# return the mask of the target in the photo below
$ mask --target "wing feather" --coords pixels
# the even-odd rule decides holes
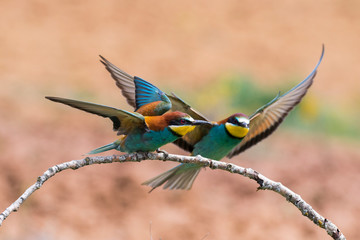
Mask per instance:
[[[172,106],[172,111],[178,111],[183,112],[188,114],[193,118],[197,120],[202,120],[209,121],[206,117],[196,110],[194,109],[188,104],[180,98],[173,93],[171,94],[173,95],[168,95],[169,99],[171,100]]]
[[[119,133],[117,134],[127,134],[136,129],[142,129],[147,130],[147,128],[144,117],[141,114],[128,112],[127,111],[114,108],[102,105],[86,102],[68,99],[56,97],[48,97],[48,96],[44,97],[52,101],[64,104],[84,111],[98,115],[103,117],[108,118],[113,122],[113,129]]]
[[[173,142],[175,144],[179,147],[186,151],[191,152],[193,151],[194,147],[194,145],[200,141],[205,136],[206,136],[214,125],[214,124],[210,125],[202,125],[196,126],[196,128],[192,131],[188,133],[184,136],[181,138],[180,138]]]
[[[169,98],[158,88],[152,84],[140,78],[135,76],[134,78],[135,90],[136,111],[145,105],[156,102],[161,101],[163,108],[155,115],[160,115],[170,110],[171,106],[171,103]]]
[[[119,68],[100,55],[101,60],[100,61],[105,67],[111,75],[114,80],[115,80],[116,84],[121,90],[122,94],[126,99],[129,105],[135,108],[136,108],[136,103],[135,88],[134,77]]]
[[[110,62],[106,59],[100,55],[101,63],[103,63],[115,81],[117,86],[121,89],[123,95],[127,100],[130,105],[136,109],[136,103],[137,99],[135,94],[137,89],[134,81],[135,77],[125,72]],[[165,95],[171,100],[172,106],[171,111],[180,111],[188,114],[195,119],[200,120],[209,120],[181,99],[174,94],[170,95],[169,93]],[[148,86],[148,88],[144,87],[143,93],[138,98],[139,102],[142,104],[146,103],[148,99],[144,99],[141,97],[151,97],[151,92],[147,92],[148,94],[144,93],[150,89],[159,89],[150,83],[149,83],[142,79],[138,79],[139,83],[143,84],[143,86]],[[161,99],[156,99],[157,101]]]
[[[309,76],[296,86],[282,96],[279,95],[267,104],[257,110],[250,118],[250,129],[248,133],[238,146],[233,149],[233,150],[226,156],[230,158],[239,154],[268,136],[277,128],[287,115],[301,100],[307,92],[307,91],[312,84],[317,72],[317,69],[321,62],[324,54],[324,45],[323,47],[321,56],[316,66]]]

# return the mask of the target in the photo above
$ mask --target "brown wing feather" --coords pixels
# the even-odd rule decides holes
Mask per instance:
[[[191,153],[193,151],[194,147],[194,145],[190,144],[183,139],[184,138],[180,138],[175,141],[173,143],[182,149],[186,151]]]
[[[188,133],[174,142],[172,142],[181,148],[186,151],[192,152],[195,144],[199,142],[203,137],[207,135],[210,130],[214,125],[202,125],[198,126],[192,131]]]
[[[167,95],[171,101],[172,105],[172,111],[178,111],[183,112],[188,114],[193,118],[197,120],[202,120],[209,121],[208,119],[199,112],[191,107],[190,105],[185,102],[173,93],[171,94],[173,95]]]
[[[113,121],[113,129],[119,133],[117,134],[127,134],[134,130],[139,129],[147,130],[147,128],[144,117],[137,113],[132,113],[122,110],[102,105],[86,102],[68,99],[56,97],[45,97],[52,101],[64,104],[87,112],[95,114],[103,117],[108,118]]]
[[[304,80],[288,92],[280,97],[278,96],[273,100],[261,108],[256,111],[250,118],[250,128],[249,132],[239,145],[232,150],[232,151],[226,156],[230,158],[244,151],[250,147],[254,145],[274,132],[287,115],[301,100],[307,92],[307,91],[312,84],[317,72],[317,69],[323,57],[324,51],[324,47],[319,61],[315,68],[309,76]]]
[[[100,61],[105,67],[111,75],[114,80],[115,80],[116,84],[121,90],[122,94],[126,99],[129,105],[135,108],[136,108],[135,89],[134,77],[119,68],[100,55],[101,60]]]
[[[101,61],[109,72],[115,81],[117,86],[121,89],[123,95],[127,100],[128,104],[135,108],[136,107],[135,92],[135,88],[134,77],[127,73],[122,70],[116,66],[100,55]],[[188,114],[195,119],[200,120],[208,120],[202,114],[195,110],[181,99],[174,94],[171,95],[167,94],[172,103],[172,111],[178,111],[183,112]]]

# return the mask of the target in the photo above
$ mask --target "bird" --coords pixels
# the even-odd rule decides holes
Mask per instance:
[[[195,129],[177,140],[173,143],[183,149],[190,152],[192,156],[198,155],[215,160],[220,160],[225,157],[231,158],[253,146],[274,132],[288,114],[303,98],[312,84],[324,55],[324,46],[323,44],[321,55],[319,60],[313,71],[302,81],[284,94],[278,93],[276,97],[263,106],[259,108],[252,114],[249,117],[242,113],[236,113],[220,121],[215,122],[211,125],[204,125],[195,127]],[[193,184],[202,167],[198,164],[187,163],[179,165],[143,183],[145,185],[152,187],[151,191],[164,184],[163,189],[177,189],[190,190]],[[101,62],[109,72],[129,104],[135,108],[138,95],[136,95],[137,86],[136,81],[139,77],[133,76],[120,69],[100,55]],[[171,95],[166,95],[170,100],[172,105],[171,110],[175,111],[180,110],[187,113],[195,119],[199,119],[209,121],[204,115],[195,110],[187,103],[172,93]]]
[[[158,116],[144,116],[141,114],[136,112],[134,113],[119,109],[102,105],[81,101],[57,97],[46,96],[45,98],[49,100],[67,105],[78,109],[110,119],[113,123],[113,130],[118,132],[119,139],[111,143],[90,151],[88,154],[95,154],[114,149],[123,152],[131,153],[136,152],[149,152],[157,150],[162,146],[175,140],[183,136],[194,129],[196,125],[212,125],[208,122],[203,120],[195,120],[187,114],[179,111],[167,112]]]

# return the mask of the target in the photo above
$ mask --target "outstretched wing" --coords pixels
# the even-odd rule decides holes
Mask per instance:
[[[127,111],[114,108],[102,105],[86,102],[68,99],[56,97],[51,97],[47,96],[45,98],[55,102],[61,103],[84,111],[98,115],[103,117],[108,118],[113,122],[113,127],[114,131],[118,131],[118,134],[127,134],[136,129],[142,129],[146,132],[147,128],[144,117],[140,114],[128,112]]]
[[[178,111],[183,112],[188,114],[193,118],[198,120],[202,120],[209,121],[208,119],[199,112],[191,107],[190,105],[185,102],[180,98],[173,93],[171,94],[173,95],[168,95],[169,99],[171,100],[172,106],[172,111]]]
[[[136,107],[135,111],[144,106],[151,103],[157,102],[160,104],[162,104],[163,108],[156,114],[161,115],[171,109],[171,103],[168,97],[158,88],[152,84],[140,78],[135,76],[134,78],[135,88],[135,93]]]
[[[100,55],[101,60],[100,61],[105,67],[111,75],[112,77],[115,81],[117,86],[120,88],[123,95],[127,100],[128,104],[133,107],[136,108],[136,104],[135,89],[134,77],[125,72],[114,65],[106,59]]]
[[[250,147],[254,145],[271,134],[279,125],[284,119],[291,110],[299,103],[306,93],[309,88],[312,84],[317,72],[317,69],[322,60],[324,53],[324,45],[320,59],[315,68],[310,74],[307,78],[300,83],[282,96],[279,94],[271,101],[267,104],[257,110],[250,118],[250,129],[248,133],[238,146],[233,149],[233,150],[226,156],[230,158],[244,151]]]
[[[100,56],[102,60],[101,61],[109,72],[114,80],[116,81],[116,85],[121,89],[123,95],[127,100],[128,103],[136,109],[137,109],[137,97],[135,93],[139,87],[143,86],[143,91],[144,95],[143,95],[141,100],[143,101],[144,99],[143,97],[148,97],[146,103],[156,100],[157,101],[161,99],[153,100],[149,91],[153,91],[157,89],[160,93],[161,92],[158,88],[144,80],[140,78],[134,77],[125,72],[110,62],[106,59],[104,57]],[[204,116],[192,108],[186,103],[181,99],[174,94],[170,95],[167,94],[167,97],[171,100],[172,106],[171,111],[180,111],[188,114],[195,119],[200,120],[208,120]],[[138,82],[135,86],[136,80]]]

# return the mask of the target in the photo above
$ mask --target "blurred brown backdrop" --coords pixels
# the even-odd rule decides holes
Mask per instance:
[[[152,1],[5,1],[0,1],[0,82],[0,207],[2,211],[9,205],[49,167],[62,162],[81,158],[83,153],[114,140],[115,136],[106,120],[44,100],[45,94],[91,101],[130,110],[108,73],[98,61],[101,54],[129,73],[145,78],[161,88],[178,93],[207,115],[219,120],[235,110],[225,107],[220,112],[204,104],[218,98],[216,91],[206,90],[218,79],[227,74],[237,72],[252,75],[256,85],[277,89],[291,77],[291,83],[298,82],[309,74],[318,60],[323,42],[326,47],[325,57],[307,99],[315,99],[319,109],[326,104],[339,119],[349,119],[357,123],[359,98],[360,78],[360,1],[350,0],[289,2],[285,1],[179,1],[164,2]],[[255,191],[257,186],[253,181],[218,171],[207,170],[201,173],[190,192],[156,190],[148,195],[148,188],[139,184],[176,164],[150,161],[141,163],[92,166],[74,171],[65,171],[52,178],[23,205],[18,213],[13,213],[4,223],[0,231],[1,239],[151,239],[198,239],[235,239],[329,239],[326,233],[301,215],[299,211],[274,192]],[[360,238],[356,223],[360,212],[358,204],[360,195],[360,161],[359,138],[340,137],[323,133],[302,133],[300,125],[295,131],[283,126],[267,140],[232,160],[241,166],[253,168],[274,180],[281,182],[299,194],[321,214],[334,222],[350,240]],[[182,153],[178,148],[168,145],[165,149],[172,152]],[[204,96],[199,101],[196,92]]]

